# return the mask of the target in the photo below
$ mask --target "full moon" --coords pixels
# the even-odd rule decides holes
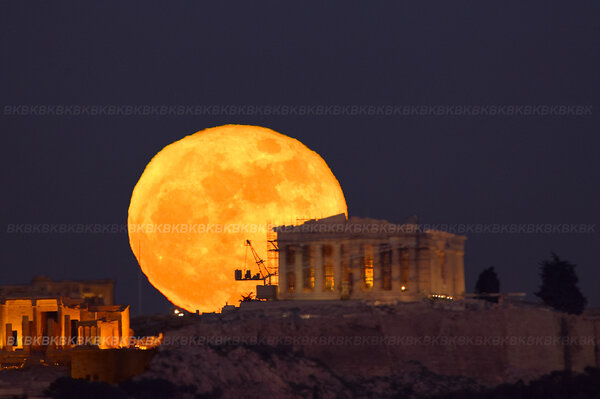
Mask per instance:
[[[174,304],[192,312],[217,311],[227,303],[236,305],[243,294],[255,291],[256,282],[242,282],[234,280],[234,270],[249,267],[255,274],[258,270],[244,243],[249,240],[262,259],[267,260],[267,232],[271,226],[297,224],[301,219],[319,218],[347,212],[346,202],[339,183],[324,160],[316,153],[297,140],[263,127],[240,125],[226,125],[199,131],[165,147],[148,164],[133,191],[128,214],[128,225],[130,246],[148,280]]]

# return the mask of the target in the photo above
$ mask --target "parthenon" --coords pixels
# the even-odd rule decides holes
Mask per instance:
[[[344,213],[323,219],[308,221],[298,226],[280,226],[276,228],[279,251],[279,261],[278,270],[280,299],[358,299],[380,301],[415,301],[434,296],[442,296],[446,298],[459,298],[464,295],[465,289],[463,256],[466,237],[435,230],[421,230],[416,223],[394,224],[381,220],[353,217],[347,219]]]

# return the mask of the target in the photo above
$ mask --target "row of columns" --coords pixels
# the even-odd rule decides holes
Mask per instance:
[[[312,247],[314,252],[314,293],[328,292],[325,288],[325,264],[323,254],[324,245],[330,245],[332,249],[333,273],[334,281],[333,292],[341,292],[342,276],[342,244],[351,251],[343,256],[361,260],[359,261],[348,259],[347,263],[351,269],[353,292],[362,291],[364,283],[361,279],[362,244],[373,244],[373,291],[401,291],[402,285],[413,294],[428,291],[430,267],[427,256],[419,256],[419,249],[414,245],[401,245],[399,241],[347,241],[305,243]],[[290,257],[286,254],[289,249],[284,243],[280,246],[279,267],[279,280],[281,296],[293,296],[304,291],[304,251],[302,245],[292,245],[294,252],[293,265],[286,264]],[[390,269],[390,290],[383,290],[383,265],[381,261],[380,244],[388,244],[391,252]],[[288,272],[293,272],[294,278],[294,293],[288,291]],[[405,259],[401,258],[402,251],[406,251]],[[403,265],[405,271],[402,277]]]

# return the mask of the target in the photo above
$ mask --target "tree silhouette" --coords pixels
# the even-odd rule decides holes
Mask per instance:
[[[587,303],[587,299],[583,295],[577,286],[578,278],[574,270],[575,265],[567,261],[560,259],[556,254],[552,253],[552,260],[542,260],[540,263],[540,274],[542,281],[539,291],[535,293],[546,304],[560,311],[572,314],[581,314]]]
[[[495,271],[493,266],[482,271],[479,276],[475,286],[475,293],[480,294],[494,294],[499,293],[500,289],[500,283],[497,275]],[[482,295],[477,298],[487,300],[491,302],[498,302],[498,297],[493,297]]]

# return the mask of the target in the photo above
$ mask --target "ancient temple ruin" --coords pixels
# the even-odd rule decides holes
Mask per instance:
[[[441,231],[424,230],[415,223],[395,224],[380,220],[353,217],[346,219],[345,215],[341,214],[324,219],[308,221],[298,226],[281,226],[276,228],[279,253],[279,299],[356,299],[380,301],[415,301],[427,298],[460,298],[465,294],[464,265],[463,261],[465,237]]]
[[[127,347],[130,341],[129,306],[121,305],[114,305],[114,280],[68,281],[53,281],[44,277],[37,277],[28,285],[0,286],[0,350],[9,351],[26,351],[37,350],[44,351],[50,348],[70,348],[83,345],[96,346],[102,349]]]

